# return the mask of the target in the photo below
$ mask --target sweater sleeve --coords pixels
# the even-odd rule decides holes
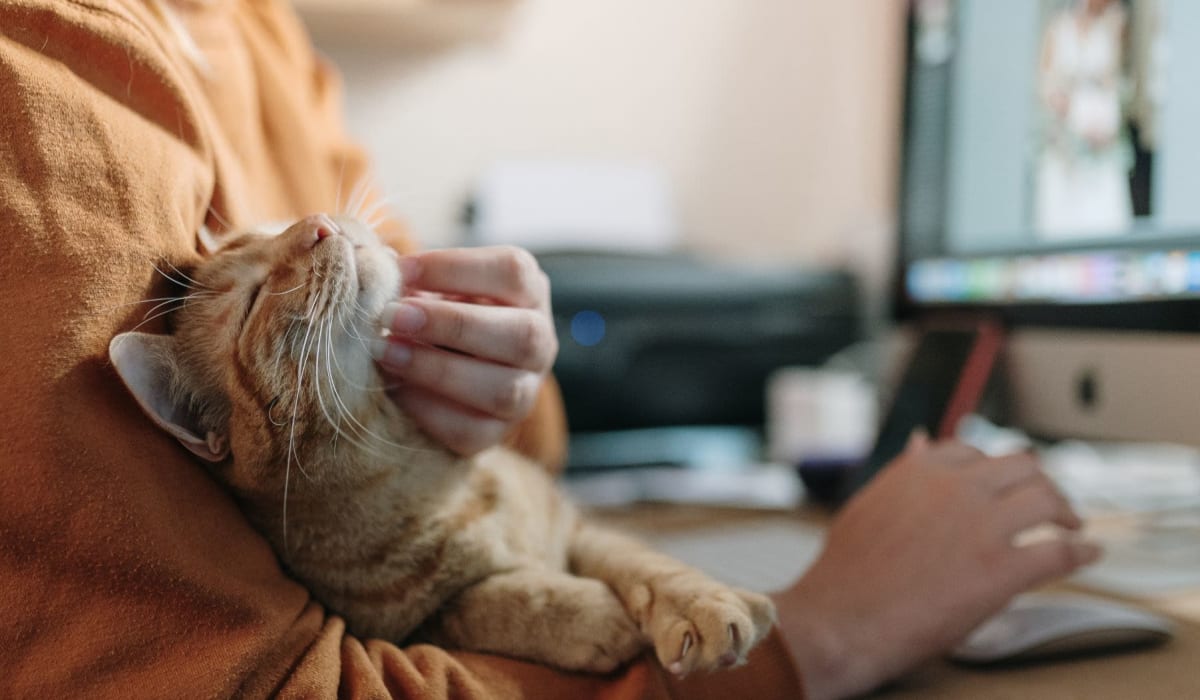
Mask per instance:
[[[184,266],[195,257],[195,234],[217,192],[239,209],[230,191],[284,213],[303,213],[305,182],[286,180],[298,167],[277,151],[290,142],[312,155],[298,169],[329,170],[341,136],[330,122],[294,128],[261,113],[247,121],[263,134],[231,134],[159,19],[142,3],[89,0],[13,0],[0,5],[0,229],[7,250],[0,258],[0,333],[6,357],[0,367],[0,597],[0,697],[337,697],[507,698],[588,697],[635,698],[760,696],[796,698],[797,682],[777,635],[768,640],[744,669],[674,685],[651,661],[641,661],[610,677],[576,675],[503,658],[355,638],[282,571],[267,542],[253,530],[228,494],[174,442],[146,420],[107,364],[107,343],[114,334],[143,323],[143,331],[164,332],[147,300],[165,295],[170,265]],[[256,72],[223,76],[220,97],[239,110],[259,103],[253,96],[297,75],[292,57],[265,66],[264,46],[290,42],[288,18],[274,19],[274,2],[211,3],[226,14],[205,30],[240,32]],[[331,140],[316,148],[310,127]]]

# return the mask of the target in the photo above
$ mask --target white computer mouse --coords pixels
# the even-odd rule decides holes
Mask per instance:
[[[1039,593],[1020,596],[1007,608],[985,622],[951,652],[950,659],[973,664],[1032,661],[1082,653],[1115,650],[1160,643],[1173,636],[1173,624],[1166,618],[1135,607],[1100,598],[1074,594],[1050,594]]]

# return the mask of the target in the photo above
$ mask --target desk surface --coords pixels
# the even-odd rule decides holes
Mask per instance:
[[[1055,699],[1200,698],[1200,589],[1132,602],[1174,617],[1178,624],[1175,638],[1165,645],[1148,649],[1053,661],[1045,663],[987,669],[970,668],[943,661],[930,663],[897,683],[876,693],[876,697],[887,698]],[[821,512],[804,510],[791,514],[683,506],[645,506],[593,512],[594,518],[651,539],[664,533],[699,533],[737,526],[787,522],[818,526],[824,521]],[[1075,590],[1079,587],[1059,586]]]

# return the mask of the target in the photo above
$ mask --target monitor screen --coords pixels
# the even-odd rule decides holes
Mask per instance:
[[[1200,153],[1200,91],[1192,84],[1200,75],[1200,1],[1169,0],[915,0],[911,14],[901,194],[901,288],[907,304],[916,306],[1107,305],[1200,298]]]

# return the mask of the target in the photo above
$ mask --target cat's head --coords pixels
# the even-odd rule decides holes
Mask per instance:
[[[382,382],[367,348],[384,305],[399,293],[400,276],[393,251],[382,244],[368,227],[354,219],[321,215],[304,218],[276,236],[250,233],[230,237],[214,248],[203,262],[186,273],[187,294],[170,317],[171,335],[124,332],[110,342],[110,359],[128,388],[154,422],[203,459],[222,463],[232,454],[235,469],[229,478],[247,488],[267,487],[277,474],[264,472],[264,468],[299,458],[296,449],[335,445],[340,435],[347,450],[373,421],[385,400]]]

